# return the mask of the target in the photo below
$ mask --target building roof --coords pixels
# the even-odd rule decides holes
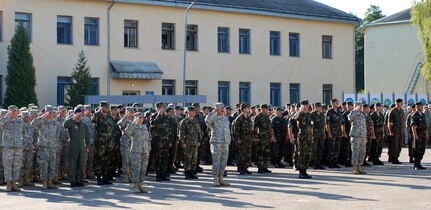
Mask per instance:
[[[372,22],[372,24],[379,24],[390,23],[406,21],[410,21],[411,17],[411,8],[409,8],[391,15],[385,17]]]
[[[112,78],[119,79],[161,79],[161,76],[163,73],[160,69],[156,63],[150,62],[140,62],[120,61],[111,61],[111,64],[113,68]]]
[[[293,18],[313,20],[318,20],[336,22],[359,23],[360,19],[353,15],[315,1],[313,0],[197,0],[193,8],[198,9],[204,9],[222,11],[245,13]],[[138,3],[145,4],[180,7],[186,7],[193,1],[189,0],[115,0],[119,2]]]

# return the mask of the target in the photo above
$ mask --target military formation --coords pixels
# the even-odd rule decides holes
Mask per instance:
[[[251,106],[245,103],[237,104],[234,109],[221,103],[217,103],[212,107],[201,107],[197,102],[184,108],[175,104],[155,103],[155,110],[141,107],[137,104],[127,107],[120,105],[111,105],[103,100],[94,110],[92,105],[79,105],[69,110],[63,106],[55,107],[48,105],[41,109],[33,104],[22,108],[12,105],[1,111],[0,124],[0,184],[6,184],[6,191],[21,191],[23,187],[32,186],[41,181],[43,190],[57,189],[61,181],[68,181],[71,187],[82,187],[91,179],[95,179],[98,185],[111,185],[115,180],[132,184],[132,191],[136,193],[148,193],[143,187],[144,178],[150,174],[155,173],[156,182],[170,181],[170,176],[183,168],[185,179],[192,181],[198,178],[203,169],[200,164],[212,165],[213,185],[218,187],[231,185],[223,179],[227,176],[226,166],[236,164],[238,174],[244,176],[252,174],[250,168],[255,165],[259,174],[271,173],[270,165],[276,168],[292,167],[297,170],[301,179],[313,178],[306,172],[310,167],[316,170],[323,170],[327,168],[353,167],[352,174],[367,174],[362,167],[372,165],[385,165],[381,159],[383,146],[388,145],[388,162],[395,164],[403,164],[398,160],[406,136],[410,159],[410,163],[414,163],[414,170],[425,170],[421,163],[431,132],[431,110],[420,102],[404,108],[401,98],[389,107],[384,107],[379,103],[368,105],[361,102],[340,102],[334,98],[329,106],[318,102],[311,104],[306,99],[297,104],[288,104],[284,107],[272,107],[267,104]]]

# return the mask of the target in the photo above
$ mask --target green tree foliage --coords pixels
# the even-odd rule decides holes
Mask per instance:
[[[418,27],[418,35],[423,47],[423,65],[420,73],[424,76],[427,81],[431,81],[431,0],[423,0],[421,1],[415,1],[411,12],[412,24]]]
[[[364,24],[370,23],[374,21],[382,18],[386,16],[382,14],[382,11],[379,6],[374,5],[370,5],[365,14],[365,18],[363,20],[363,25],[361,26],[356,27],[355,31],[356,35],[355,45],[356,45],[355,59],[356,61],[355,65],[356,83],[356,90],[357,92],[364,89],[365,88],[364,83],[364,34],[362,30],[362,26],[364,26]]]
[[[10,105],[15,105],[19,107],[26,107],[30,103],[38,104],[37,96],[35,91],[36,81],[35,68],[33,65],[33,57],[30,50],[30,41],[29,36],[26,30],[22,24],[19,25],[13,38],[8,48],[8,60],[7,65],[6,88],[4,102],[3,107],[6,107]]]
[[[73,107],[79,104],[84,104],[85,102],[85,95],[90,95],[91,93],[91,76],[90,69],[87,65],[87,60],[84,51],[82,50],[79,55],[79,57],[74,69],[71,75],[72,79],[72,81],[69,89],[68,90],[69,99],[68,97],[67,101],[69,102],[66,104]]]

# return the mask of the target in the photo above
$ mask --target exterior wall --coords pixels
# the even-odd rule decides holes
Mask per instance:
[[[416,66],[418,62],[422,62],[422,47],[417,35],[417,28],[408,23],[401,23],[367,27],[365,33],[365,88],[367,92],[378,93],[402,93],[411,72]],[[412,93],[426,94],[430,91],[424,78],[421,75]]]
[[[270,83],[274,82],[281,83],[281,104],[289,102],[289,83],[300,83],[300,96],[314,101],[322,101],[322,84],[333,84],[333,97],[341,98],[342,92],[354,92],[354,33],[352,24],[302,20],[285,18],[192,9],[189,15],[189,24],[198,24],[198,52],[188,51],[187,80],[198,80],[198,95],[207,95],[209,105],[218,100],[218,81],[230,81],[230,103],[237,103],[239,96],[239,81],[251,82],[251,104],[270,103]],[[32,13],[33,40],[31,46],[37,72],[37,92],[40,104],[56,104],[56,86],[57,76],[69,76],[81,49],[85,50],[92,72],[92,76],[100,78],[100,95],[107,95],[107,9],[110,3],[105,1],[50,0],[24,0],[18,1],[0,0],[0,7],[3,12],[4,42],[0,43],[0,73],[5,76],[7,55],[6,48],[14,32],[14,12],[27,12]],[[174,79],[176,83],[176,94],[182,94],[183,30],[184,9],[156,6],[118,3],[112,8],[111,23],[111,59],[127,61],[155,61],[164,73],[161,79]],[[123,90],[136,90],[143,94],[147,91],[154,91],[156,95],[161,95],[161,80],[137,80],[111,79],[110,95],[121,95]],[[56,43],[56,15],[73,15],[73,45],[61,45]],[[84,17],[99,17],[100,46],[84,46]],[[125,19],[138,20],[138,49],[125,48],[123,37]],[[161,22],[175,23],[175,50],[161,50]],[[230,27],[230,53],[217,53],[217,27]],[[251,29],[251,55],[238,54],[238,28]],[[270,31],[281,31],[281,56],[269,56],[269,35]],[[300,57],[289,57],[289,32],[300,33]],[[333,59],[322,59],[322,35],[333,35]]]

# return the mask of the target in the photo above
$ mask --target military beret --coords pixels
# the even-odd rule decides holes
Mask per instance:
[[[352,101],[348,101],[346,104],[349,106],[353,106],[353,102]]]
[[[423,103],[421,102],[416,102],[415,104],[416,106],[423,105]]]
[[[380,103],[376,103],[375,106],[377,107],[381,107],[383,105]]]
[[[182,106],[177,105],[176,107],[175,105],[175,110],[181,110]]]
[[[395,104],[391,104],[390,107],[391,108],[393,108],[397,106]]]
[[[50,113],[54,112],[54,108],[50,105],[46,105],[44,110],[46,111],[44,112],[52,112]]]
[[[143,112],[136,112],[135,114],[134,112],[134,117],[141,118],[145,116],[141,113]]]
[[[18,111],[18,107],[15,105],[10,105],[8,108],[9,111]]]
[[[301,105],[308,105],[309,104],[308,100],[303,100],[299,103],[301,103]]]
[[[65,106],[59,106],[57,109],[58,112],[66,111],[67,110]]]
[[[167,107],[166,110],[166,112],[169,112],[175,109],[172,108],[170,107]]]
[[[321,102],[317,102],[313,104],[315,105],[313,106],[318,107],[322,107],[322,106]]]
[[[21,114],[23,118],[25,117],[29,117],[29,112],[27,111],[22,111]]]
[[[375,104],[371,104],[373,105],[370,105],[370,109],[375,109]]]
[[[164,103],[162,102],[157,102],[156,105],[157,108],[160,108],[164,106]]]
[[[343,107],[344,106],[348,104],[346,102],[342,102]]]
[[[262,109],[269,109],[269,108],[268,104],[261,104],[260,107]]]
[[[192,106],[196,108],[200,108],[200,104],[198,103],[193,103]]]
[[[100,101],[100,102],[99,106],[102,107],[109,108],[109,103],[106,101]]]
[[[126,112],[135,112],[135,109],[132,107],[126,107]]]
[[[338,99],[335,99],[335,98],[330,101],[333,102],[331,103],[338,102]]]
[[[214,106],[215,109],[224,108],[224,104],[221,102],[217,102],[219,103],[215,103]]]
[[[151,110],[145,112],[145,117],[147,117],[151,115],[151,113],[152,115]]]
[[[195,111],[195,107],[194,106],[191,106],[187,107],[186,111],[188,112],[193,111]]]
[[[404,101],[403,100],[399,98],[399,99],[396,100],[396,103],[400,103]]]
[[[73,111],[73,113],[81,113],[82,112],[82,108],[78,107],[75,107]]]

